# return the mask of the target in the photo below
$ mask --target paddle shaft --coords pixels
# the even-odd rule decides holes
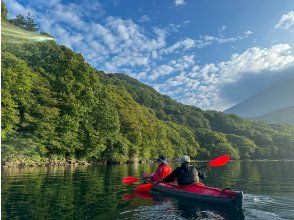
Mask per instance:
[[[198,168],[200,170],[208,167],[208,165],[204,165],[206,166],[202,166]]]

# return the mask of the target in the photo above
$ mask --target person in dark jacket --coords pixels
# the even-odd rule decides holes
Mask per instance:
[[[190,164],[190,158],[187,156],[182,156],[180,159],[181,166],[176,168],[175,170],[162,180],[164,181],[162,182],[171,182],[177,179],[178,183],[178,185],[184,186],[187,185],[191,185],[195,183],[199,183],[199,178],[204,179],[206,178],[205,173],[201,171],[198,170],[198,168]]]

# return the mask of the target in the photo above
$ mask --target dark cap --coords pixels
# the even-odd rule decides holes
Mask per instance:
[[[157,161],[164,162],[162,163],[168,164],[167,157],[161,155],[161,156],[158,157]]]

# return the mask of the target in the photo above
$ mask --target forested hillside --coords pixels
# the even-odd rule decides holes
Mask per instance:
[[[271,123],[277,123],[290,124],[294,125],[294,106],[290,106],[290,107],[283,108],[258,117],[251,119],[256,120],[265,121]]]
[[[170,158],[176,158],[183,154],[189,155],[193,158],[210,158],[223,153],[229,153],[234,158],[294,158],[294,126],[272,125],[244,120],[234,115],[228,115],[214,111],[203,111],[198,108],[181,104],[128,76],[121,74],[108,74],[96,70],[86,63],[82,55],[76,53],[64,46],[59,45],[53,41],[43,42],[24,42],[17,44],[9,42],[7,37],[2,34],[2,61],[1,65],[2,77],[2,111],[2,164],[11,162],[25,164],[43,163],[49,161],[79,160],[93,162],[113,162],[144,161],[163,153]]]

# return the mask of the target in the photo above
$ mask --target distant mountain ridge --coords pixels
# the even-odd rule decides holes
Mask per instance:
[[[252,119],[257,120],[266,121],[270,123],[281,123],[294,124],[294,106],[290,106],[290,107],[283,108],[267,114],[254,118]]]
[[[271,113],[280,109],[286,108],[294,105],[294,77],[280,83],[275,84],[260,92],[254,95],[242,102],[224,111],[224,113],[232,113],[238,115],[242,117],[251,118],[255,118]]]

